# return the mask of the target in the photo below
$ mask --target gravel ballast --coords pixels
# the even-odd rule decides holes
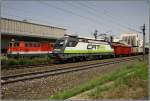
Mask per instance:
[[[134,60],[134,62],[132,61],[124,63],[115,64],[101,67],[97,68],[91,68],[91,69],[74,72],[64,74],[53,76],[46,77],[44,78],[36,79],[32,80],[22,81],[17,82],[8,84],[2,86],[3,91],[3,95],[2,98],[5,99],[48,99],[48,97],[60,91],[74,87],[77,85],[84,83],[89,80],[97,76],[99,76],[105,73],[107,73],[113,70],[121,67],[125,65],[123,64],[132,64],[137,62],[139,60]]]

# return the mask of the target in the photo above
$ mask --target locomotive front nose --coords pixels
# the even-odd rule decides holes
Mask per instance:
[[[65,39],[61,39],[57,40],[54,46],[53,54],[54,53],[63,53],[65,43]]]
[[[56,60],[61,60],[62,58],[62,56],[64,52],[66,41],[67,41],[66,38],[61,38],[57,40],[54,46],[53,54],[53,58]]]
[[[63,49],[54,49],[53,51],[54,55],[56,53],[63,53]]]
[[[60,49],[54,49],[53,51],[53,55],[51,56],[55,59],[53,60],[58,60],[56,61],[61,60],[61,54],[63,54],[63,50],[59,48]]]

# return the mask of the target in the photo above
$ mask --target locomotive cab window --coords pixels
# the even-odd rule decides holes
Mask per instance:
[[[28,46],[33,47],[33,44],[31,43],[28,44],[30,45]]]
[[[49,44],[49,47],[53,47],[53,44]]]
[[[9,47],[13,47],[13,44],[11,43],[9,43]]]
[[[94,47],[92,45],[88,45],[87,48],[88,49],[92,49]]]
[[[37,47],[37,43],[33,43],[33,47]]]
[[[40,43],[37,43],[37,47],[40,47]]]
[[[14,47],[19,47],[19,43],[14,43]]]
[[[63,46],[65,42],[65,40],[57,40],[55,46],[55,48],[58,48]]]
[[[29,47],[29,43],[25,43],[25,47]]]
[[[51,44],[52,47],[54,47],[54,44]]]
[[[76,41],[70,41],[67,43],[67,47],[75,47],[77,43]]]

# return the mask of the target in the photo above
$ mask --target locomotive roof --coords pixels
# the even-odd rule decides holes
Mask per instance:
[[[108,42],[106,41],[102,40],[89,37],[80,36],[74,35],[66,35],[63,37],[70,37],[79,39],[83,39],[88,40],[95,41]]]
[[[51,43],[53,42],[49,42],[45,41],[41,42],[29,41],[10,41],[10,43],[13,42],[18,43],[19,42],[32,43]]]

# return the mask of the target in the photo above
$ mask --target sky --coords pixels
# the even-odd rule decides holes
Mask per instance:
[[[62,27],[67,29],[67,33],[76,34],[83,36],[93,37],[93,33],[96,29],[98,30],[98,34],[105,33],[107,32],[108,35],[112,35],[119,36],[123,33],[132,33],[137,32],[135,31],[141,32],[141,27],[145,22],[146,28],[146,39],[148,42],[149,22],[149,9],[148,0],[133,0],[135,1],[127,0],[121,0],[123,1],[115,0],[106,1],[96,0],[90,0],[86,1],[82,0],[77,1],[69,0],[61,0],[63,1],[57,0],[40,0],[29,0],[25,1],[21,0],[2,0],[1,7],[1,16],[3,17],[20,20],[24,20],[25,19],[31,22],[55,26],[58,27]],[[142,34],[139,35],[142,36]]]

